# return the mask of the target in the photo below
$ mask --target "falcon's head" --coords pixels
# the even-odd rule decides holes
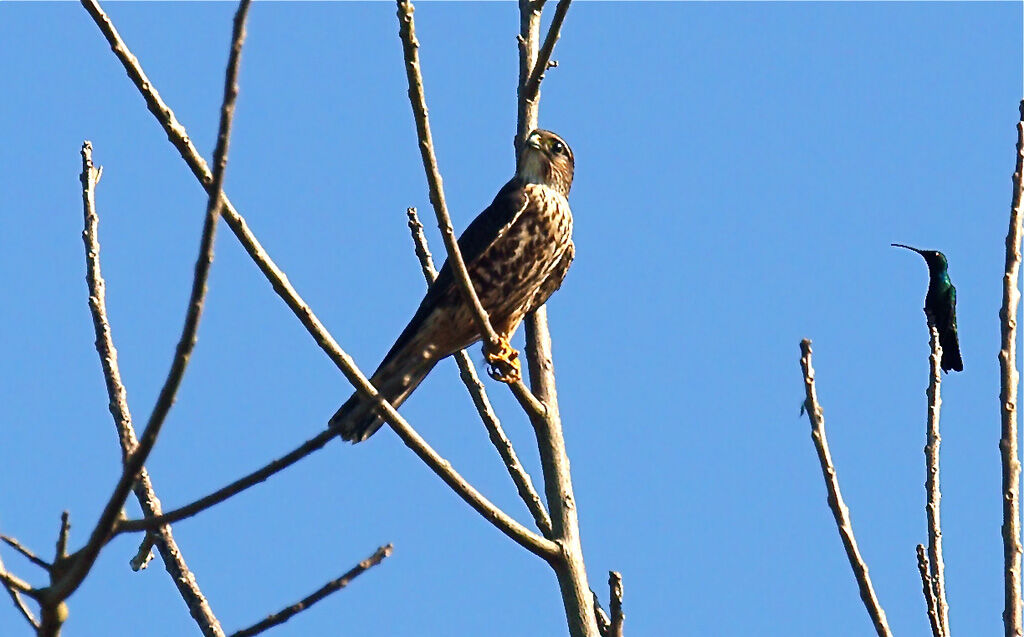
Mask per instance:
[[[567,197],[572,184],[574,169],[574,160],[572,151],[566,142],[556,134],[545,130],[538,129],[531,132],[527,137],[519,158],[517,176],[526,182],[547,185]]]

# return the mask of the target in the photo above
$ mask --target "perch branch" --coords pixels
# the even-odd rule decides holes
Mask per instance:
[[[559,585],[571,637],[596,637],[599,633],[592,595],[583,558],[576,504],[558,406],[550,334],[547,323],[546,306],[542,306],[526,318],[526,352],[532,394],[546,406],[545,414],[530,413],[537,440],[544,480],[545,493],[554,533],[562,550],[562,559],[553,565]],[[527,0],[520,0],[518,107],[516,149],[520,148],[527,133],[538,126],[539,98],[528,99],[527,84],[537,64],[540,27],[540,7]]]
[[[309,608],[333,593],[346,587],[350,582],[361,574],[379,564],[387,557],[391,555],[393,549],[392,545],[388,544],[379,548],[375,553],[338,578],[329,582],[313,593],[292,605],[270,616],[248,628],[232,633],[231,637],[250,637],[287,621],[297,614]]]
[[[493,444],[498,452],[514,483],[521,498],[533,516],[538,528],[548,538],[553,537],[550,519],[528,473],[522,465],[496,414],[493,409],[484,386],[480,381],[469,355],[464,350],[455,353],[455,359],[460,372],[460,376],[469,393]],[[408,208],[407,213],[409,226],[423,274],[428,286],[434,281],[437,275],[425,236],[415,208]]]
[[[559,555],[558,545],[531,532],[495,506],[460,476],[443,457],[436,453],[373,387],[345,351],[341,348],[270,257],[226,196],[222,195],[223,217],[244,248],[271,284],[275,292],[281,297],[322,349],[363,396],[372,401],[385,419],[406,445],[468,504],[507,536],[531,552],[549,561]],[[204,187],[209,188],[212,176],[206,163],[196,150],[185,129],[177,120],[172,110],[164,103],[139,64],[95,0],[81,0],[135,85],[145,99],[148,107],[165,130],[169,139]]]
[[[942,632],[939,624],[934,586],[933,586],[930,566],[924,545],[919,544],[917,547],[918,569],[922,582],[922,591],[925,598],[927,608],[927,612],[933,637],[942,637]]]
[[[1001,485],[1003,513],[1002,533],[1004,560],[1004,632],[1007,637],[1021,637],[1024,633],[1024,618],[1022,618],[1021,559],[1022,554],[1019,499],[1021,466],[1019,457],[1017,411],[1019,372],[1016,359],[1016,329],[1020,295],[1019,284],[1022,232],[1024,228],[1021,206],[1024,187],[1024,100],[1020,105],[1021,118],[1017,125],[1017,151],[1009,225],[1005,246],[1005,273],[1003,277],[1002,305],[999,314],[1001,329],[1001,349],[998,356],[1000,367],[1001,438],[999,444],[1002,469]]]
[[[941,405],[941,371],[940,366],[942,351],[935,326],[929,325],[930,333],[930,378],[927,392],[928,406],[927,443],[924,450],[926,461],[926,477],[925,486],[927,495],[928,549],[931,579],[935,598],[938,621],[943,637],[949,637],[950,631],[948,620],[948,605],[946,600],[940,507],[941,500],[939,462],[941,439],[939,428]]]
[[[110,401],[110,409],[118,434],[124,460],[134,452],[138,444],[120,372],[105,303],[105,285],[100,268],[98,232],[98,218],[95,207],[95,186],[99,171],[93,168],[91,143],[85,142],[82,149],[83,163],[83,202],[85,218],[83,237],[87,259],[87,280],[89,291],[89,304],[96,335],[96,342]],[[223,637],[223,630],[189,569],[168,525],[155,531],[157,544],[167,571],[205,637]],[[147,471],[143,467],[133,488],[135,495],[144,513],[149,516],[160,515],[161,506]]]
[[[834,517],[845,549],[859,587],[861,597],[870,616],[879,637],[892,637],[884,612],[873,588],[866,564],[861,556],[853,531],[849,510],[842,497],[835,468],[833,464],[825,432],[823,411],[817,399],[814,370],[812,366],[811,340],[805,339],[801,341],[801,365],[803,372],[806,396],[804,406],[812,428],[812,438],[818,455],[828,494],[827,500]]]

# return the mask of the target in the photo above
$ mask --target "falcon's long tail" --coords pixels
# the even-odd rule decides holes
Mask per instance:
[[[375,388],[395,408],[399,407],[423,380],[435,365],[437,360],[419,357],[411,362],[408,357],[399,356],[392,360],[385,360],[370,379]],[[356,392],[344,403],[329,421],[329,427],[338,429],[343,439],[355,443],[363,441],[372,435],[384,424],[384,420],[376,413],[371,402]]]

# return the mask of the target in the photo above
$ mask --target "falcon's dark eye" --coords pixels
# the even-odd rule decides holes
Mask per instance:
[[[563,154],[564,150],[564,146],[561,142],[557,141],[553,141],[550,147],[553,153],[558,154]]]

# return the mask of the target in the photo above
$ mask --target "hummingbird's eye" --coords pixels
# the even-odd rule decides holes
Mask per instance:
[[[564,151],[564,146],[561,142],[557,141],[553,141],[550,147],[553,153],[558,154],[562,154]]]

